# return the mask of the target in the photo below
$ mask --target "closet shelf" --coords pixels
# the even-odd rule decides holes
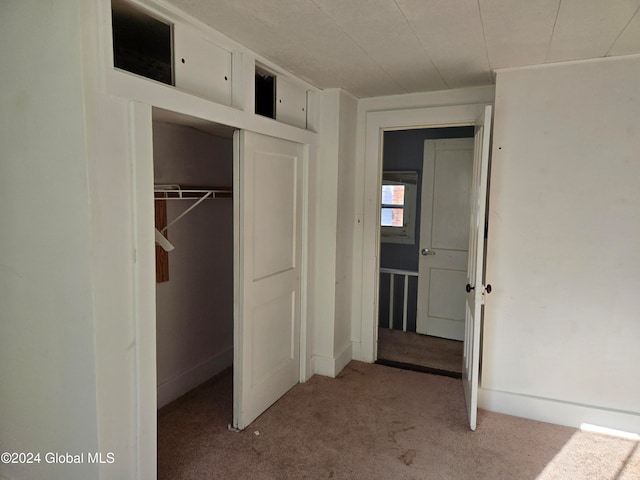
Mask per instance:
[[[175,184],[168,184],[164,185],[154,185],[154,195],[155,199],[166,200],[194,200],[201,199],[228,198],[232,197],[233,193],[231,188],[223,187],[182,186]]]
[[[170,251],[175,248],[168,240],[164,234],[167,230],[204,201],[208,199],[223,198],[228,198],[232,197],[232,190],[228,188],[196,187],[184,187],[175,184],[171,185],[162,185],[156,184],[154,187],[154,194],[155,200],[195,200],[195,203],[189,207],[161,230],[155,229],[155,242],[159,245],[166,251]]]

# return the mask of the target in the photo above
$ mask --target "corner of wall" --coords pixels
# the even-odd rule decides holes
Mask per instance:
[[[312,358],[312,368],[314,373],[320,375],[335,378],[342,370],[353,358],[352,351],[352,344],[350,342],[344,345],[339,354],[332,358],[319,355],[314,355]]]
[[[173,377],[158,385],[157,390],[157,406],[160,408],[168,404],[209,379],[220,373],[233,364],[233,347],[229,347],[217,353],[205,361]]]

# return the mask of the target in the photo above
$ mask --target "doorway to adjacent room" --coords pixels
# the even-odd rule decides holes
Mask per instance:
[[[384,131],[381,194],[380,279],[378,321],[378,362],[391,365],[459,377],[462,371],[467,257],[469,237],[470,193],[472,181],[474,126]]]

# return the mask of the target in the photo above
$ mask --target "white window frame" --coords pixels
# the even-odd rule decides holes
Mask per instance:
[[[404,206],[392,206],[395,208],[403,208],[403,227],[380,226],[380,238],[382,243],[390,243],[411,245],[415,245],[415,227],[417,195],[418,171],[384,171],[380,188],[381,191],[383,185],[405,185]],[[381,204],[381,209],[390,206]],[[379,222],[382,222],[380,217]]]

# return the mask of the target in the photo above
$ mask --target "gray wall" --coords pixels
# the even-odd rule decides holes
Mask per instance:
[[[384,132],[383,161],[383,170],[388,171],[419,171],[417,196],[416,227],[416,243],[412,245],[381,243],[380,256],[380,268],[390,268],[417,271],[420,240],[419,236],[421,208],[420,195],[422,188],[422,169],[424,146],[424,141],[429,139],[460,138],[474,137],[474,127],[452,127],[448,128],[436,128],[392,131]],[[389,310],[389,274],[381,275],[379,305],[379,326],[388,326]],[[394,288],[394,328],[402,329],[403,281],[403,277],[396,277]],[[415,331],[415,322],[417,299],[417,278],[411,278],[409,283],[408,302],[408,331]]]

